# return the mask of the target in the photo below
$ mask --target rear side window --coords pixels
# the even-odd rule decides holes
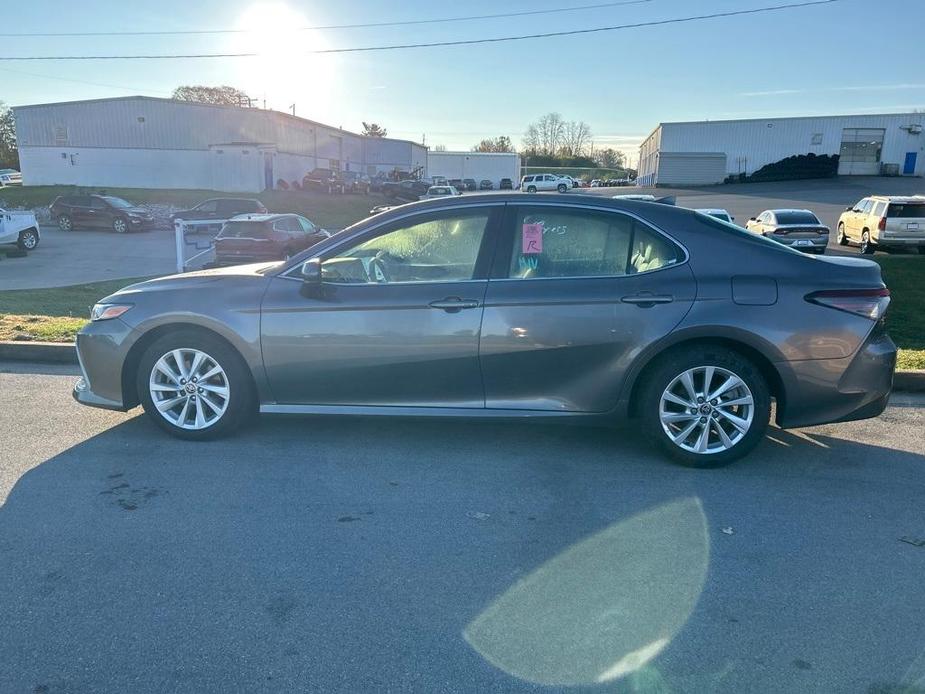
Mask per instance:
[[[508,277],[514,279],[566,278],[615,276],[622,276],[655,270],[679,262],[680,250],[656,232],[627,215],[585,210],[567,210],[531,207],[523,207],[518,213]]]
[[[195,208],[197,211],[205,213],[211,213],[216,212],[218,203],[214,199],[209,201],[205,201]]]
[[[925,202],[921,203],[890,203],[887,216],[891,218],[921,218],[925,217]]]
[[[225,224],[217,237],[225,239],[232,238],[242,238],[263,239],[268,238],[268,228],[264,223],[249,221],[232,221]]]
[[[879,202],[874,205],[873,211],[874,216],[882,217],[886,204],[885,202]]]
[[[534,179],[534,177],[532,176],[525,176],[523,179],[524,182],[532,182]]]

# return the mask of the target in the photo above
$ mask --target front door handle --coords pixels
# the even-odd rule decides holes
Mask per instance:
[[[448,297],[444,299],[435,301],[429,303],[430,307],[443,310],[447,312],[454,313],[464,309],[478,308],[480,304],[479,300],[465,299],[458,297]]]
[[[648,308],[658,304],[664,304],[673,302],[675,298],[671,295],[659,294],[654,294],[647,292],[641,292],[634,295],[625,296],[621,298],[622,303],[634,304],[641,308]]]

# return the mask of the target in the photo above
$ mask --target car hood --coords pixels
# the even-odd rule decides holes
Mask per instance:
[[[138,216],[151,216],[151,212],[143,208],[134,207],[130,208],[124,208],[122,211],[128,214]]]
[[[189,289],[201,291],[210,289],[219,290],[229,282],[263,282],[267,280],[266,271],[279,265],[283,261],[275,261],[195,271],[156,278],[124,287],[117,292],[100,300],[100,303],[119,301],[131,301],[133,296],[155,292],[185,290]]]

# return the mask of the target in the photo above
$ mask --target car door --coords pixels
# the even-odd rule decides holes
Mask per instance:
[[[227,214],[228,210],[220,210],[220,201],[216,200],[208,200],[201,203],[194,208],[193,213],[189,218],[198,220],[227,219],[235,215],[233,214]]]
[[[315,405],[483,408],[484,394],[478,360],[479,331],[489,263],[503,206],[474,205],[402,216],[327,248],[320,256],[323,280],[319,287],[303,287],[298,266],[271,280],[262,304],[262,348],[267,378],[277,403]]]
[[[90,204],[90,196],[75,196],[65,199],[66,205],[64,213],[70,216],[73,227],[86,227],[91,225]]]
[[[86,220],[85,225],[97,228],[110,226],[113,220],[112,209],[100,197],[90,196],[88,205],[83,211],[86,216]]]
[[[859,201],[853,208],[848,218],[846,225],[849,237],[853,239],[860,239],[862,227],[866,218],[866,209],[869,209],[870,200],[866,198]]]
[[[551,204],[510,205],[486,294],[480,345],[480,359],[488,408],[569,412],[605,412],[616,404],[628,369],[643,348],[670,332],[684,317],[694,301],[696,286],[683,249],[640,219],[627,213]]]
[[[300,251],[312,246],[327,237],[325,234],[308,219],[297,215],[296,219],[300,227],[300,232],[296,234],[296,248]]]

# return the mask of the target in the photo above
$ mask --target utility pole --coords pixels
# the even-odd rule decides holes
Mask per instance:
[[[294,102],[291,106],[290,104],[290,109],[293,116],[295,116],[295,109],[296,105]]]

